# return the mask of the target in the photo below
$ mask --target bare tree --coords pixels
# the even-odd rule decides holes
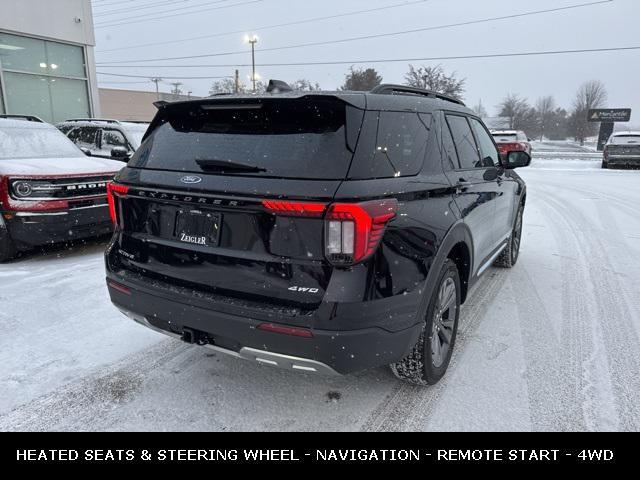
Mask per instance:
[[[575,96],[572,107],[570,123],[570,131],[574,138],[582,144],[588,136],[595,135],[597,128],[597,123],[592,123],[588,122],[588,111],[591,109],[601,108],[605,105],[608,96],[605,85],[601,81],[593,80],[582,84]]]
[[[382,83],[382,78],[375,69],[371,68],[365,69],[362,68],[356,69],[352,66],[349,73],[345,77],[345,83],[341,88],[341,90],[361,91],[369,91]]]
[[[213,83],[210,89],[209,93],[211,96],[219,94],[228,94],[235,93],[236,89],[235,80],[231,78],[224,78],[226,79],[219,80]],[[246,85],[240,81],[238,86],[239,88],[239,93],[243,93],[246,92]]]
[[[509,122],[509,128],[511,129],[520,128],[522,121],[527,115],[530,109],[530,107],[527,100],[518,96],[517,94],[510,94],[499,104],[500,116],[508,118]]]
[[[209,92],[210,96],[222,94],[231,94],[236,92],[235,80],[231,78],[226,78],[215,82],[214,82],[210,88]],[[252,93],[252,89],[243,82],[239,80],[238,89],[238,93],[242,94],[247,93]],[[262,81],[256,81],[256,93],[263,93],[266,91],[267,85]]]
[[[555,100],[553,96],[546,96],[538,99],[536,103],[536,107],[538,118],[540,130],[540,139],[542,142],[546,130],[552,121],[556,107]]]
[[[317,82],[313,83],[307,79],[303,78],[290,83],[291,88],[295,91],[317,91],[322,90],[320,86]]]
[[[481,100],[480,100],[477,105],[473,107],[473,111],[481,118],[486,118],[488,117],[488,113]]]
[[[447,75],[441,65],[433,66],[422,66],[416,69],[413,65],[409,65],[409,71],[405,76],[405,83],[406,85],[430,90],[457,98],[462,99],[465,89],[466,79],[458,79],[455,71]]]

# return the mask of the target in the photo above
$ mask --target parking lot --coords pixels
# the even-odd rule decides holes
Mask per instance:
[[[638,215],[640,171],[601,170],[598,157],[572,145],[535,145],[540,152],[530,168],[521,171],[529,190],[521,256],[514,270],[490,269],[463,307],[459,336],[451,367],[445,379],[433,388],[412,387],[395,379],[387,367],[343,377],[310,376],[254,364],[164,337],[132,322],[111,306],[104,283],[103,251],[107,239],[31,252],[24,258],[0,265],[0,326],[0,430],[375,430],[638,430],[640,426],[640,377],[640,219]]]

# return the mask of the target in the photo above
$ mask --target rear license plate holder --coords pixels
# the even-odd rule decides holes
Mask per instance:
[[[196,210],[181,210],[177,212],[175,227],[175,236],[180,242],[204,246],[217,247],[219,243],[222,220],[222,215],[218,213]]]

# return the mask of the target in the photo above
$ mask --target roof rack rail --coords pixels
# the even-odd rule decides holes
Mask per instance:
[[[21,119],[27,121],[41,123],[45,123],[43,120],[36,116],[30,115],[7,114],[2,114],[1,113],[0,118],[11,119]]]
[[[73,118],[75,119],[69,119],[64,121],[67,122],[92,122],[111,123],[118,124],[121,122],[120,121],[113,119],[88,118]]]
[[[410,86],[391,84],[382,84],[369,91],[373,94],[384,94],[391,95],[396,94],[425,96],[430,98],[434,98],[455,103],[463,106],[467,106],[462,101],[453,97],[430,90]]]

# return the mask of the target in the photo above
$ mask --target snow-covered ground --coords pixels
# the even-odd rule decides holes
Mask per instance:
[[[109,303],[104,285],[102,253],[104,241],[68,250],[52,249],[0,267],[0,430],[636,430],[640,430],[640,188],[640,171],[600,170],[598,158],[563,155],[573,148],[563,144],[558,155],[538,155],[531,168],[521,171],[529,189],[521,258],[513,270],[491,269],[463,307],[459,339],[448,376],[434,388],[418,388],[396,381],[386,367],[340,378],[316,377],[272,369],[180,343],[145,329],[122,316]]]

